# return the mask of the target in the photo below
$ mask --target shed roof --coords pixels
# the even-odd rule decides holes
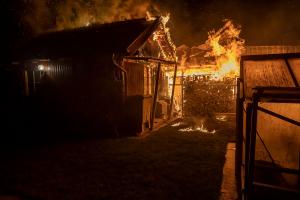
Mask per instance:
[[[28,43],[24,50],[23,59],[34,59],[71,57],[75,57],[79,55],[88,55],[94,53],[123,53],[128,54],[133,53],[144,44],[146,40],[150,37],[157,28],[160,22],[159,17],[155,20],[149,21],[145,19],[137,19],[115,22],[107,24],[97,24],[86,27],[46,33],[35,38]],[[128,49],[129,45],[131,49]]]
[[[253,93],[253,88],[258,87],[276,87],[287,88],[294,87],[299,88],[300,80],[300,53],[289,53],[287,54],[279,54],[257,55],[248,55],[242,56],[241,63],[241,80],[244,86],[244,97],[251,98]]]

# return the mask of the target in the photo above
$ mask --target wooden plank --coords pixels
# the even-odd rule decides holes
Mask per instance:
[[[255,182],[252,184],[256,187],[267,188],[267,189],[278,190],[283,192],[287,192],[292,193],[300,194],[300,190],[287,188],[282,187],[273,185],[267,184],[256,182]]]
[[[151,114],[150,123],[150,130],[153,130],[155,115],[156,107],[158,92],[159,76],[160,75],[161,63],[158,63],[157,69],[156,72],[156,77],[155,88],[153,101]]]
[[[177,64],[175,64],[174,74],[173,79],[173,84],[171,98],[170,107],[168,117],[168,119],[171,119],[172,111],[174,97],[175,87],[176,82],[177,68]]]

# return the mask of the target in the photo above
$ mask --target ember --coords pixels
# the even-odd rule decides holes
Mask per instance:
[[[177,127],[183,124],[181,123],[183,122],[179,122],[171,125],[173,127]]]
[[[218,115],[220,116],[216,116],[216,119],[220,121],[227,121],[227,119],[226,115]]]
[[[200,125],[202,126],[191,127],[183,128],[178,130],[178,131],[183,132],[195,132],[197,131],[203,133],[211,134],[215,134],[216,132],[216,130],[209,131],[209,130],[205,128],[203,124]]]

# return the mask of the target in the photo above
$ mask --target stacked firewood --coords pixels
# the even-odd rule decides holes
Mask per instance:
[[[235,96],[234,92],[235,86],[235,78],[226,78],[222,80],[215,80],[208,76],[193,76],[189,77],[186,77],[184,81],[185,85],[184,90],[184,116],[206,116],[210,117],[217,113],[223,113],[234,112],[235,106]]]

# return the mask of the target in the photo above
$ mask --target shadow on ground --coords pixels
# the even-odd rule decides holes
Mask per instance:
[[[93,137],[61,142],[54,145],[39,145],[34,148],[28,148],[13,154],[3,154],[0,169],[0,195],[14,195],[22,199],[47,199],[51,200],[102,199],[197,199],[210,200],[219,198],[222,179],[222,170],[225,160],[226,146],[229,140],[232,140],[234,133],[234,118],[229,118],[225,121],[219,121],[215,120],[210,122],[216,131],[213,135],[199,131],[185,132],[179,131],[180,127],[173,127],[169,125],[145,137],[136,137],[116,139],[103,139]]]

